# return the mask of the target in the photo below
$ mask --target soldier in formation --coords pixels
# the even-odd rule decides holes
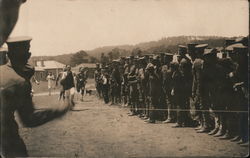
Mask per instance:
[[[94,73],[95,86],[97,91],[98,97],[101,98],[102,98],[102,92],[101,89],[102,91],[102,87],[101,74],[102,74],[101,71],[100,65],[98,62],[96,65],[96,69]]]
[[[174,123],[173,127],[185,127],[189,126],[194,127],[197,133],[207,133],[212,136],[237,142],[242,145],[248,144],[248,112],[248,80],[247,76],[248,68],[248,46],[247,37],[240,40],[226,40],[222,56],[218,56],[218,50],[214,48],[210,48],[208,44],[202,44],[190,43],[186,46],[182,45],[178,45],[178,52],[174,54],[168,53],[155,54],[153,55],[149,54],[137,56],[122,57],[120,60],[115,60],[111,62],[110,66],[104,67],[100,74],[102,80],[96,82],[102,87],[102,91],[106,104],[111,97],[112,104],[117,104],[121,101],[125,106],[129,106],[130,111],[129,116],[137,116],[149,123],[155,123],[161,121],[164,123]]]

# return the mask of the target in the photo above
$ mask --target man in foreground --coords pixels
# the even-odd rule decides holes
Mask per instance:
[[[7,43],[9,51],[8,52],[8,56],[11,61],[6,64],[0,66],[0,72],[4,72],[4,77],[1,76],[0,89],[0,125],[1,123],[0,129],[1,133],[0,142],[0,151],[1,157],[27,157],[28,155],[25,144],[24,143],[18,132],[18,124],[16,123],[14,114],[16,111],[25,127],[35,127],[43,124],[66,113],[70,107],[69,96],[69,92],[66,92],[66,100],[63,106],[53,109],[36,110],[32,101],[31,90],[32,89],[31,85],[30,80],[34,73],[34,69],[27,64],[31,54],[29,51],[31,38],[27,37],[20,37],[22,38],[9,39]],[[0,0],[0,48],[8,37],[15,25],[17,21],[20,5],[27,0]]]
[[[18,126],[15,120],[14,114],[16,111],[18,115],[24,126],[29,127],[35,127],[43,124],[53,119],[61,116],[67,112],[70,107],[69,96],[69,92],[66,92],[66,99],[67,99],[64,103],[64,105],[57,108],[52,109],[36,110],[32,101],[31,90],[31,86],[30,79],[34,73],[34,69],[27,64],[29,58],[31,54],[29,52],[29,47],[31,38],[27,37],[22,37],[18,38],[14,38],[7,41],[9,51],[8,55],[10,62],[0,67],[0,71],[5,73],[5,77],[1,80],[0,84],[1,88],[0,92],[1,108],[1,148],[1,152],[2,156],[7,157],[28,156],[26,148],[24,143],[22,139],[18,133]]]

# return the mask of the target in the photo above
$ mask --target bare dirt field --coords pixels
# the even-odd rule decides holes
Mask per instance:
[[[104,103],[93,95],[85,97],[83,102],[76,100],[76,104],[75,111],[70,111],[63,117],[36,128],[20,128],[20,133],[26,144],[30,156],[35,157],[67,157],[106,158],[115,157],[119,158],[126,157],[188,157],[198,156],[221,157],[241,157],[248,155],[248,148],[239,146],[238,144],[230,142],[226,140],[220,140],[206,134],[197,134],[193,128],[171,128],[171,124],[147,124],[142,120],[135,116],[127,116],[128,109],[117,105],[112,106],[103,104]],[[37,108],[43,108],[52,107],[60,103],[57,99],[57,95],[50,96],[38,96],[33,98]]]

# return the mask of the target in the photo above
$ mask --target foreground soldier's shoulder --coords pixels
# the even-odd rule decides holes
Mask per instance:
[[[1,80],[0,85],[1,89],[7,88],[15,85],[21,84],[25,82],[25,79],[18,75],[12,68],[7,65],[2,65],[4,66],[0,66]]]

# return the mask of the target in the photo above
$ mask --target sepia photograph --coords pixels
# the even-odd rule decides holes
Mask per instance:
[[[102,158],[163,158],[186,157],[249,157],[249,13],[249,0],[243,0],[0,0],[0,158],[31,157]]]

